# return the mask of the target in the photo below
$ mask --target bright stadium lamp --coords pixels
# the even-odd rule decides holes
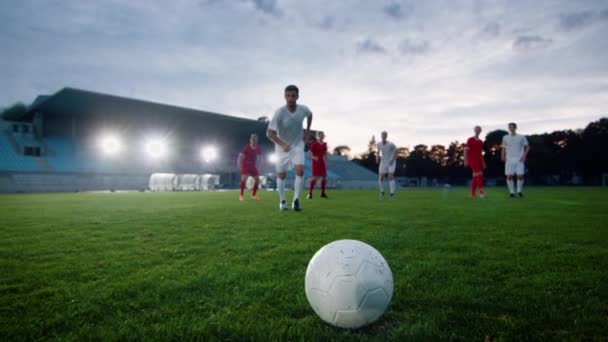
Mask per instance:
[[[109,135],[102,137],[99,142],[100,147],[103,153],[110,156],[115,155],[119,153],[121,149],[121,146],[120,139],[113,135]]]
[[[268,160],[270,163],[275,164],[278,162],[278,157],[276,153],[273,153],[269,155]]]
[[[201,156],[205,162],[209,163],[217,159],[218,155],[217,149],[213,146],[207,146],[202,148],[201,152]]]
[[[146,142],[146,143],[145,147],[147,155],[153,159],[160,159],[164,157],[166,155],[167,151],[167,142],[161,139],[151,139]]]

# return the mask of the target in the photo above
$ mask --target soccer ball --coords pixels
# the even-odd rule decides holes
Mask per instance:
[[[354,240],[338,240],[324,246],[313,256],[308,265],[305,278],[305,290],[308,301],[315,312],[321,319],[335,326],[352,329],[358,328],[374,322],[382,315],[390,303],[393,292],[393,279],[391,271],[385,259],[376,249],[360,241]]]

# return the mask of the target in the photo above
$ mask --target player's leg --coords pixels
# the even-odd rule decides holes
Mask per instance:
[[[513,163],[508,160],[507,160],[505,164],[505,173],[507,180],[506,180],[508,188],[510,193],[510,197],[514,197],[515,195],[515,187],[514,182],[515,168],[513,164]]]
[[[477,174],[474,169],[472,169],[472,173],[471,188],[471,196],[472,198],[476,196],[477,180]]]
[[[324,175],[321,180],[321,197],[324,198],[328,198],[326,194],[326,175]]]
[[[480,197],[483,198],[485,197],[485,193],[483,189],[484,182],[483,177],[483,171],[479,171],[477,175],[477,187],[479,191]]]
[[[292,204],[293,211],[300,211],[299,198],[300,193],[303,186],[304,180],[304,165],[305,157],[304,148],[303,144],[296,147],[291,151],[291,162],[295,167],[295,173],[296,175],[294,185],[294,196]]]
[[[395,195],[396,187],[396,183],[394,177],[394,173],[390,173],[390,171],[388,175],[389,181],[390,195],[392,199]]]
[[[388,165],[385,165],[381,162],[379,166],[379,173],[378,171],[379,177],[379,188],[381,199],[384,198],[384,191],[385,193],[384,184],[384,180],[385,176],[388,172]]]
[[[252,194],[252,199],[257,200],[259,200],[259,198],[257,195],[258,188],[259,186],[259,176],[257,173],[254,177],[254,182]]]
[[[523,162],[519,162],[517,166],[516,172],[517,180],[517,190],[519,197],[523,197],[523,193],[524,177],[525,169],[524,164]]]
[[[280,210],[288,210],[288,207],[286,203],[285,190],[285,184],[287,172],[290,167],[290,154],[281,150],[275,150],[277,157],[276,172],[277,170],[277,189],[279,193],[280,201]]]
[[[307,197],[307,199],[312,199],[312,195],[314,188],[316,184],[316,180],[317,180],[314,174],[313,175],[310,180],[309,187],[309,191]]]
[[[298,164],[296,165],[295,166],[295,171],[296,175],[294,185],[294,195],[292,205],[293,210],[297,211],[301,211],[299,204],[299,196],[304,182],[303,178],[304,174],[304,165],[302,164]]]
[[[277,173],[277,189],[279,194],[280,200],[280,209],[283,210],[288,210],[288,208],[286,204],[285,195],[285,182],[287,173],[285,172],[281,172]]]
[[[244,201],[244,190],[246,185],[247,177],[248,179],[248,174],[246,173],[242,173],[240,179],[240,195],[239,197],[240,201]]]
[[[394,175],[396,167],[396,162],[395,162],[391,165],[389,165],[388,170],[389,185],[390,189],[390,195],[392,199],[395,195],[396,187],[396,182],[394,178]]]

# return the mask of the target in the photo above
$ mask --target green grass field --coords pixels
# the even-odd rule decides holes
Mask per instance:
[[[330,200],[303,201],[304,213],[279,212],[276,193],[261,193],[262,201],[239,203],[236,192],[192,193],[85,193],[0,196],[0,340],[92,339],[113,340],[171,339],[176,340],[206,339],[307,340],[324,339],[365,340],[450,339],[481,340],[488,337],[500,340],[527,339],[559,340],[584,339],[600,340],[608,338],[608,190],[599,188],[528,188],[525,200],[505,198],[505,189],[490,189],[488,200],[469,200],[465,188],[445,190],[403,190],[394,201],[379,201],[375,191],[334,191]],[[316,317],[304,295],[304,275],[309,259],[322,246],[336,239],[359,239],[377,248],[387,259],[394,276],[395,291],[391,305],[381,320],[363,330],[349,331],[331,327]]]

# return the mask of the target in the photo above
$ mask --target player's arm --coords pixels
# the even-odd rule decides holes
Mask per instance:
[[[466,168],[469,164],[468,159],[469,150],[469,147],[465,144],[464,151],[464,165]]]
[[[274,144],[278,145],[283,148],[284,151],[287,152],[290,150],[290,146],[281,139],[278,136],[276,131],[272,129],[268,128],[270,129],[267,129],[267,136]]]
[[[318,160],[318,158],[314,156],[311,149],[309,149],[308,153],[307,153],[310,159],[316,161]]]
[[[263,164],[263,159],[261,154],[258,154],[256,159],[257,163],[256,168],[260,171]]]
[[[391,159],[389,165],[391,165],[396,161],[397,155],[397,150],[396,147],[394,151]]]
[[[307,116],[307,120],[306,129],[304,133],[304,136],[305,142],[308,142],[309,138],[309,133],[312,122],[313,116],[312,112],[309,111]]]
[[[507,147],[505,143],[504,136],[503,139],[501,147],[501,159],[504,163],[506,160],[506,149]]]
[[[239,155],[237,161],[237,165],[240,171],[242,169],[242,165],[244,157],[244,154],[243,153],[239,153]]]
[[[522,162],[525,162],[527,158],[527,156],[530,150],[530,147],[526,140],[526,143],[524,147],[524,152],[521,159]]]

